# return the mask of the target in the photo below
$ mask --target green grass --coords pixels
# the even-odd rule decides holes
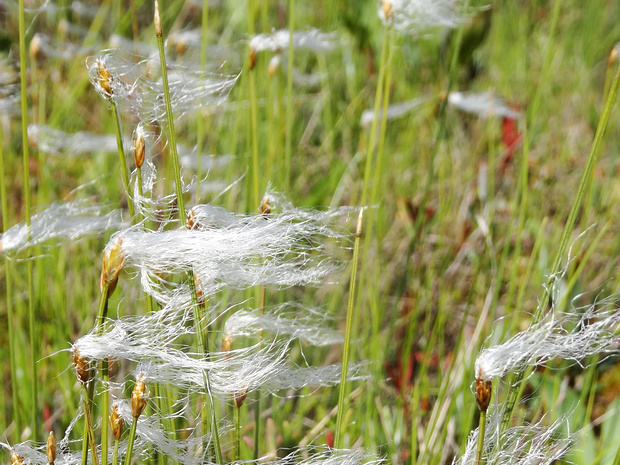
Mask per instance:
[[[301,443],[326,444],[339,416],[343,419],[342,446],[360,446],[395,463],[444,463],[462,451],[479,418],[472,390],[475,356],[494,326],[508,336],[525,328],[539,305],[544,311],[548,298],[540,293],[550,274],[566,264],[566,247],[574,243],[575,260],[562,279],[579,305],[618,292],[620,125],[617,107],[609,107],[607,130],[593,141],[604,111],[605,91],[616,68],[607,69],[608,54],[620,37],[620,4],[603,0],[496,2],[475,13],[462,29],[414,37],[383,27],[373,0],[355,2],[294,2],[294,22],[288,15],[293,2],[209,2],[208,33],[198,33],[201,44],[188,44],[181,55],[168,46],[166,59],[231,74],[244,70],[224,104],[177,120],[175,134],[179,144],[201,147],[207,153],[235,156],[231,165],[200,171],[182,170],[185,183],[197,173],[200,195],[184,194],[184,205],[212,202],[237,212],[258,213],[257,199],[268,184],[300,207],[372,204],[366,212],[349,358],[371,361],[372,380],[347,385],[347,402],[339,401],[339,388],[303,389],[293,401],[261,393],[260,455],[284,452]],[[40,255],[36,260],[5,260],[0,270],[0,364],[4,381],[0,395],[0,440],[13,444],[25,439],[44,438],[51,429],[60,439],[80,408],[80,390],[70,367],[69,345],[94,327],[100,294],[99,273],[107,236],[34,248],[16,258]],[[618,405],[617,359],[613,357],[586,371],[558,362],[536,372],[522,384],[526,400],[516,405],[515,421],[534,422],[550,411],[549,421],[570,412],[572,430],[583,428],[567,461],[579,464],[612,463],[620,444],[615,415],[601,416]],[[115,123],[108,105],[89,84],[83,52],[74,57],[44,56],[35,73],[33,61],[26,61],[29,118],[70,133],[84,131],[115,136]],[[73,156],[44,152],[31,145],[28,161],[33,211],[65,198],[75,187],[94,181],[85,191],[107,205],[117,207],[124,191],[117,153],[98,152]],[[90,56],[107,47],[114,32],[133,41],[131,7],[123,8],[119,24],[105,19],[117,16],[116,1],[94,7],[94,21],[68,9],[55,13],[26,14],[26,45],[37,32],[48,36],[55,51],[67,49],[67,43],[88,47]],[[25,219],[21,118],[1,112],[4,94],[0,88],[0,123],[2,127],[2,231]],[[338,33],[338,47],[318,55],[305,49],[282,55],[274,76],[266,74],[273,52],[258,52],[254,69],[248,70],[248,31],[263,32],[286,28],[290,20],[299,31],[314,27]],[[515,128],[523,138],[512,154],[501,139],[508,133],[500,118],[483,119],[445,104],[440,95],[450,87],[457,91],[494,92],[523,112]],[[268,305],[290,300],[324,308],[344,333],[351,268],[344,270],[339,283],[314,288],[266,289]],[[122,274],[109,304],[109,317],[143,314],[147,304],[131,268]],[[174,0],[160,4],[164,37],[183,29],[199,29],[207,18],[196,5]],[[16,7],[0,17],[0,75],[3,80],[20,49]],[[398,118],[363,129],[359,124],[363,110],[426,96],[429,102]],[[294,343],[290,358],[293,363],[319,365],[340,361],[342,347],[316,348]],[[157,52],[150,2],[134,1],[138,39]],[[240,458],[253,457],[254,409],[249,401],[239,410],[241,430]],[[168,148],[155,160],[169,195],[180,182]],[[228,290],[217,296],[229,304],[260,295],[260,290]],[[314,85],[305,88],[291,80],[292,67],[299,73],[323,73]],[[513,391],[504,380],[494,385],[493,402],[505,403]],[[217,199],[205,186],[216,179],[227,184],[241,180]],[[214,404],[216,418],[232,421],[231,400]],[[137,121],[121,112],[121,132],[127,141]],[[591,150],[593,154],[590,188],[579,187]],[[210,350],[220,346],[222,321],[216,323]],[[228,462],[230,437],[221,432],[223,459]],[[184,417],[174,424],[179,435],[192,426]],[[78,440],[83,430],[81,419],[69,438]],[[353,240],[356,214],[346,226]],[[350,261],[353,246],[337,254]],[[70,26],[66,34],[58,26],[64,18]],[[583,202],[570,211],[579,191]],[[29,301],[36,315],[30,328]],[[187,393],[163,391],[166,395],[182,397]],[[187,408],[196,413],[197,401]],[[577,236],[593,224],[582,239]]]

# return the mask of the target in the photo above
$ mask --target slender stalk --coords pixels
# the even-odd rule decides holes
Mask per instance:
[[[254,442],[253,459],[256,460],[259,458],[259,450],[260,428],[261,406],[261,393],[259,388],[256,393],[254,407],[255,405],[254,417]],[[260,302],[260,309],[259,311],[262,316],[264,313],[266,291],[265,286],[261,287]],[[259,331],[258,335],[259,343],[262,341],[262,331]]]
[[[125,154],[123,146],[121,125],[120,124],[120,119],[116,105],[113,99],[110,99],[114,121],[116,138],[119,157],[119,161],[123,183],[126,195],[129,211],[132,219],[134,215],[134,208],[133,201],[130,194],[129,181],[129,174],[127,166]]]
[[[483,448],[484,444],[485,428],[486,424],[486,411],[480,410],[478,440],[476,454],[475,465],[480,465],[481,461]]]
[[[252,199],[253,205],[258,205],[260,201],[259,194],[260,190],[259,186],[258,165],[258,141],[257,118],[257,105],[256,78],[254,68],[254,62],[255,58],[252,58],[252,51],[248,56],[249,61],[248,66],[248,94],[250,109],[249,116],[250,118],[252,146],[252,187],[253,197]],[[255,4],[254,0],[248,0],[248,32],[251,38],[255,31],[255,14]]]
[[[290,174],[292,151],[293,110],[292,93],[293,81],[292,83],[293,65],[293,57],[294,53],[293,44],[293,39],[295,20],[294,14],[295,0],[289,0],[289,21],[288,25],[290,37],[289,38],[287,81],[286,96],[287,94],[286,107],[286,122],[285,145],[285,175],[286,177],[284,181],[289,188],[291,184],[291,172]]]
[[[20,78],[21,110],[22,145],[23,158],[23,185],[26,225],[28,229],[28,239],[31,239],[31,204],[29,160],[28,138],[27,134],[28,122],[26,66],[25,22],[24,11],[24,0],[19,0],[18,24],[19,32]],[[31,401],[31,424],[34,441],[38,441],[38,383],[36,366],[37,356],[35,350],[36,345],[35,330],[34,292],[33,275],[33,260],[27,260],[27,267],[29,322],[29,346],[31,357],[32,396]]]
[[[92,419],[90,407],[89,394],[84,384],[82,384],[81,387],[84,407],[85,417],[85,421],[87,428],[88,441],[90,445],[90,447],[92,462],[95,465],[99,465],[94,434],[92,423]],[[95,381],[92,379],[91,383]]]
[[[114,445],[112,461],[112,465],[117,465],[118,463],[118,458],[119,440],[115,438]]]
[[[125,465],[131,465],[131,462],[136,433],[137,423],[138,419],[134,417],[132,421],[132,425],[131,426],[129,435],[128,440],[127,450],[125,458]]]
[[[339,393],[338,410],[336,422],[336,433],[334,445],[336,449],[342,449],[342,426],[345,407],[346,383],[348,369],[349,355],[349,351],[352,329],[352,325],[355,294],[355,290],[357,279],[357,271],[359,256],[359,248],[362,231],[363,207],[358,217],[354,247],[352,262],[352,268],[349,293],[344,341],[343,346],[343,353],[341,373],[341,379]]]
[[[186,227],[187,221],[182,193],[182,187],[180,173],[180,167],[176,143],[176,138],[169,89],[164,49],[163,34],[161,23],[158,0],[153,3],[155,7],[154,22],[159,52],[161,68],[168,127],[168,136],[170,147],[170,152],[173,164],[176,187],[177,201],[181,226]],[[217,424],[217,420],[213,398],[211,394],[209,375],[208,371],[203,373],[203,378],[207,397],[210,403],[212,419],[212,426],[213,444],[215,451],[217,463],[223,463],[222,455]],[[194,319],[199,348],[201,355],[205,356],[207,352],[206,342],[201,323],[201,318],[195,284],[190,285],[192,296]],[[190,281],[194,284],[193,272],[189,272]]]
[[[12,269],[11,264],[7,258],[4,262],[5,274],[6,302],[8,326],[9,348],[9,352],[11,376],[11,381],[13,386],[17,385],[16,355],[15,334],[15,322],[12,289]],[[2,218],[3,230],[7,231],[9,222],[8,215],[8,205],[6,183],[4,164],[3,133],[2,122],[0,122],[0,198],[2,213]],[[17,426],[17,431],[21,431],[21,416],[19,412],[18,389],[12,389],[13,418]],[[3,245],[0,240],[0,252]]]
[[[373,119],[369,136],[368,143],[366,147],[366,158],[360,206],[364,206],[366,202],[368,187],[371,174],[374,147],[377,133],[377,125],[379,117],[379,111],[381,106],[383,86],[386,66],[388,43],[388,27],[384,27],[380,63],[378,79],[375,94],[375,102],[373,110]]]
[[[540,320],[548,303],[549,294],[555,283],[564,256],[584,198],[591,184],[593,172],[598,160],[602,147],[605,133],[620,86],[620,67],[618,67],[602,112],[592,146],[567,220],[560,240],[560,244],[556,253],[546,284],[543,288],[538,299],[538,304],[532,320],[533,324]],[[508,420],[511,416],[517,401],[520,397],[521,391],[517,389],[512,389],[506,404],[507,408],[502,423],[502,432],[507,428]],[[512,385],[519,384],[523,378],[524,372],[517,373]]]
[[[234,411],[233,444],[233,461],[236,462],[240,460],[240,407],[234,407]]]

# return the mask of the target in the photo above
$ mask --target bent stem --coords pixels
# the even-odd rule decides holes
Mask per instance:
[[[342,449],[342,441],[341,437],[343,417],[345,408],[346,382],[348,371],[348,364],[354,305],[357,276],[357,271],[359,256],[359,248],[362,229],[363,211],[363,207],[360,211],[357,223],[356,234],[352,262],[352,268],[348,301],[345,334],[343,346],[343,353],[339,394],[337,419],[336,420],[336,433],[334,445],[336,449]]]

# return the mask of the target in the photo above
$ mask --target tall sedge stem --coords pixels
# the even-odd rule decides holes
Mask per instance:
[[[357,271],[359,256],[359,248],[362,231],[363,207],[358,217],[354,247],[352,262],[352,268],[349,293],[343,351],[340,388],[339,391],[338,410],[336,422],[336,433],[334,445],[336,449],[342,449],[342,425],[345,407],[346,381],[348,372],[349,352],[351,336],[356,283],[357,281]]]
[[[620,87],[620,67],[618,67],[602,112],[585,168],[580,181],[576,195],[563,231],[557,251],[545,285],[542,289],[538,299],[538,305],[533,317],[533,323],[540,321],[547,305],[550,293],[554,285],[574,227],[586,193],[589,189],[592,181],[592,175],[602,149],[605,133]],[[519,390],[513,388],[507,401],[506,413],[502,422],[502,432],[507,428],[508,421],[521,394]],[[524,373],[520,371],[512,384],[517,384],[523,379]]]
[[[5,272],[6,302],[7,312],[10,362],[11,380],[13,386],[17,386],[17,378],[15,344],[15,322],[13,302],[11,264],[7,258],[4,262]],[[3,230],[7,231],[9,222],[8,215],[8,204],[4,163],[3,136],[2,123],[0,120],[0,199],[2,211],[2,218]],[[19,413],[18,390],[12,388],[13,418],[17,426],[17,431],[21,431],[21,416]],[[0,240],[0,253],[2,248],[2,244]]]
[[[168,127],[168,136],[170,147],[170,151],[173,164],[176,187],[177,200],[180,222],[184,228],[187,224],[187,219],[185,213],[180,172],[180,167],[177,149],[173,115],[172,111],[164,50],[163,33],[161,23],[158,0],[155,0],[154,24],[156,33],[159,52]],[[215,451],[217,463],[223,463],[218,431],[217,422],[213,399],[211,392],[208,372],[203,372],[203,378],[207,397],[210,403],[212,418],[212,425],[213,443]],[[195,284],[191,287],[193,305],[194,319],[200,354],[205,356],[207,348],[201,322],[201,318]],[[194,283],[193,272],[190,272],[190,280]]]
[[[113,99],[110,99],[114,122],[117,145],[122,178],[127,199],[128,207],[132,219],[134,215],[134,207],[129,188],[129,176],[122,138],[122,133],[120,124],[120,120],[117,107]]]
[[[125,458],[125,465],[131,465],[131,462],[136,433],[137,423],[138,419],[134,417],[132,421],[132,425],[131,426],[129,435],[128,440],[127,450]]]
[[[241,407],[236,407],[235,405],[234,410],[234,423],[233,430],[234,434],[233,443],[233,461],[236,462],[240,460],[240,411]]]
[[[112,465],[117,465],[118,463],[118,458],[119,440],[115,438],[114,445],[112,461]]]
[[[258,205],[260,200],[259,195],[258,156],[258,141],[257,118],[257,106],[256,83],[254,68],[255,60],[255,55],[251,49],[249,56],[248,69],[249,74],[248,79],[248,87],[250,110],[250,115],[252,146],[252,171],[253,197],[252,199],[253,205]],[[254,23],[255,21],[255,4],[253,0],[248,0],[248,32],[250,37],[254,35],[255,29]]]
[[[90,445],[91,456],[92,458],[92,463],[95,465],[99,465],[93,428],[92,423],[92,419],[90,407],[89,394],[87,391],[86,386],[82,383],[82,394],[84,407],[85,417],[85,421],[87,428],[88,441]],[[91,383],[95,381],[92,379]]]
[[[477,449],[476,454],[475,465],[479,465],[481,462],[482,454],[484,443],[485,430],[486,420],[486,411],[480,411],[479,424],[478,438]]]
[[[24,0],[19,0],[18,26],[19,30],[20,79],[21,109],[22,145],[23,159],[23,188],[25,203],[25,215],[29,241],[31,237],[31,201],[30,184],[29,161],[28,138],[27,134],[28,122],[26,66],[25,22],[24,13]],[[31,403],[32,407],[31,414],[31,423],[34,441],[38,441],[37,413],[38,409],[38,383],[36,367],[37,356],[35,350],[35,322],[34,299],[33,270],[33,260],[27,260],[28,299],[29,317],[29,340],[31,360],[32,394]]]
[[[286,104],[286,122],[285,145],[285,174],[286,178],[284,181],[289,188],[291,184],[291,172],[290,174],[292,151],[293,110],[292,93],[293,81],[292,83],[293,65],[293,60],[294,50],[293,46],[294,22],[294,14],[295,0],[289,0],[289,40],[287,80],[287,84],[286,93],[287,97]]]
[[[368,187],[371,173],[374,147],[376,139],[378,118],[381,105],[384,78],[385,74],[388,44],[388,27],[384,27],[379,72],[375,96],[375,102],[373,110],[373,119],[369,136],[368,143],[366,147],[366,158],[363,183],[360,204],[362,206],[366,205]]]

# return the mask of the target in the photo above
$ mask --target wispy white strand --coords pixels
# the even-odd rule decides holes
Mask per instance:
[[[233,314],[225,321],[225,333],[232,338],[254,335],[261,331],[268,331],[275,335],[287,335],[301,340],[315,346],[324,346],[343,343],[343,336],[336,330],[320,327],[327,317],[315,310],[298,305],[284,304],[270,310],[262,316],[257,312],[241,310]]]
[[[332,365],[317,367],[296,367],[292,368],[286,367],[282,370],[273,374],[264,384],[263,387],[268,390],[274,392],[286,389],[293,389],[297,390],[306,387],[330,387],[340,384],[342,364],[332,364]],[[371,378],[368,370],[369,362],[362,362],[358,363],[348,363],[346,382],[364,380]]]
[[[570,313],[548,314],[544,320],[519,333],[504,343],[483,349],[476,358],[475,367],[476,377],[486,380],[501,377],[510,372],[521,371],[529,367],[540,365],[557,358],[573,361],[582,365],[585,358],[592,355],[617,353],[620,348],[618,333],[620,326],[620,313],[613,304],[617,301],[613,298],[608,298],[584,308],[579,308]]]
[[[99,94],[105,99],[113,99],[119,109],[133,114],[142,121],[165,121],[166,113],[161,79],[157,79],[160,67],[157,57],[139,60],[117,50],[109,50],[87,58],[86,62],[91,82]],[[168,73],[170,97],[175,118],[180,119],[185,115],[199,110],[204,106],[217,105],[225,100],[238,77],[212,73],[206,73],[200,70],[178,65],[171,65]],[[98,66],[104,66],[111,75],[111,95],[99,83]]]
[[[543,425],[543,420],[535,424],[511,427],[500,435],[503,409],[490,409],[487,415],[483,453],[482,458],[488,465],[510,465],[551,464],[562,458],[568,451],[573,442],[571,433],[566,437],[561,437],[561,431],[564,427],[568,428],[568,419],[563,416],[549,426]],[[477,427],[469,436],[464,454],[460,457],[454,459],[453,465],[467,465],[476,463],[476,456],[479,430]]]
[[[390,21],[392,21],[395,28],[404,33],[416,36],[425,34],[434,29],[443,28],[456,28],[465,21],[469,16],[470,12],[467,7],[468,3],[467,0],[387,0],[379,2],[378,11],[379,16],[384,23],[387,23],[383,3],[389,4],[391,7]]]
[[[378,465],[386,462],[385,460],[377,457],[361,449],[335,449],[327,447],[317,446],[310,446],[298,449],[284,457],[274,462],[268,461],[276,465],[359,465],[363,464],[372,465]],[[264,463],[264,460],[258,460],[257,465]]]
[[[395,119],[405,115],[430,100],[428,97],[419,97],[411,100],[395,104],[389,105],[384,117],[388,120]],[[366,109],[362,114],[360,122],[362,127],[368,127],[373,122],[375,113],[374,114],[374,109]],[[377,121],[381,121],[384,118],[382,109],[379,109]]]
[[[509,107],[501,97],[495,95],[491,92],[478,93],[468,92],[450,92],[448,98],[448,104],[466,112],[475,114],[483,118],[487,118],[495,116],[516,119],[520,118],[520,112],[514,109]]]
[[[336,48],[338,44],[338,38],[336,32],[326,33],[316,29],[312,29],[304,32],[298,31],[293,31],[293,49],[307,49],[317,53],[327,52]],[[249,47],[257,53],[268,50],[274,52],[288,49],[290,41],[290,32],[286,29],[273,31],[272,33],[266,33],[255,35],[250,41]]]
[[[78,156],[89,153],[112,153],[117,151],[117,145],[115,135],[97,135],[86,131],[70,134],[58,129],[54,129],[46,125],[32,124],[28,126],[28,138],[30,145],[34,148],[44,152],[56,155]]]
[[[90,235],[112,230],[117,230],[127,225],[122,220],[120,211],[116,210],[106,213],[106,209],[87,200],[76,200],[63,203],[54,203],[45,209],[31,217],[30,240],[28,236],[28,229],[25,223],[20,223],[12,227],[0,236],[0,252],[5,254],[9,252],[16,253],[34,245],[42,244],[50,240],[60,240],[77,241]]]

